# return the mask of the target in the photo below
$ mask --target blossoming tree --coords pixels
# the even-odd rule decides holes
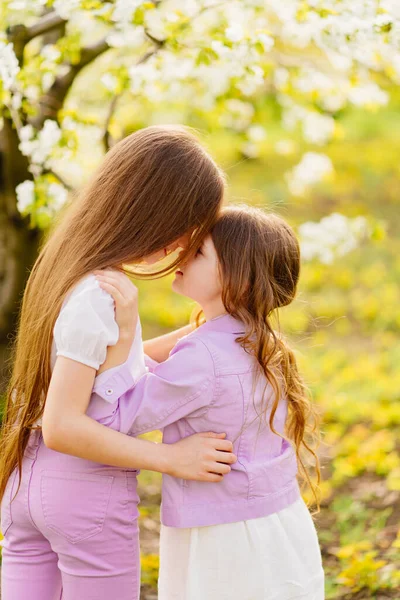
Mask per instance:
[[[76,187],[76,170],[71,169],[85,128],[96,134],[98,143],[106,151],[113,142],[111,131],[119,103],[129,98],[135,110],[179,103],[181,119],[189,121],[193,113],[205,121],[210,113],[218,127],[234,130],[242,153],[249,158],[256,156],[269,124],[261,121],[255,107],[260,97],[269,95],[276,103],[284,129],[301,131],[306,141],[315,146],[287,176],[291,194],[302,194],[312,185],[333,171],[333,165],[321,149],[337,131],[336,115],[347,105],[374,107],[388,103],[388,95],[380,83],[385,80],[400,81],[400,6],[396,0],[4,0],[0,8],[0,21],[6,24],[0,40],[0,343],[14,326],[15,306],[25,282],[28,269],[35,256],[40,234],[66,200],[69,188]],[[78,110],[67,106],[69,94],[77,79],[82,78],[94,62],[100,83],[98,87],[108,108],[95,122],[87,123]],[[330,223],[340,222],[342,233],[346,225],[338,214],[319,226],[310,223],[303,227],[305,253],[310,257],[318,255],[315,239],[319,236],[330,246],[319,258],[326,261],[331,259],[337,239],[329,239]],[[361,222],[348,223],[347,247],[352,247]],[[276,151],[284,152],[287,141],[282,140]]]

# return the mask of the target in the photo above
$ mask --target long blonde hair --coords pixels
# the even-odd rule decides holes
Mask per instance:
[[[219,262],[223,292],[222,297],[225,308],[228,313],[244,322],[247,333],[237,340],[246,351],[255,356],[261,372],[274,390],[272,407],[266,402],[261,416],[265,417],[269,410],[269,426],[275,434],[274,418],[281,396],[286,396],[288,403],[288,415],[284,435],[293,442],[297,457],[300,477],[310,486],[317,507],[319,506],[318,487],[320,480],[320,468],[316,450],[319,440],[318,425],[319,417],[309,398],[308,391],[298,369],[295,355],[279,331],[273,328],[271,319],[278,309],[291,303],[295,296],[300,270],[300,248],[294,232],[286,222],[276,215],[246,206],[224,208],[211,234]],[[316,479],[315,484],[310,477],[308,463],[310,458]]]
[[[51,350],[54,325],[66,294],[81,278],[95,269],[110,268],[122,269],[124,265],[135,265],[145,257],[158,252],[187,233],[193,234],[188,249],[171,264],[152,274],[159,276],[173,270],[198,245],[214,224],[223,200],[225,184],[223,174],[195,137],[185,127],[147,127],[125,138],[113,147],[85,189],[71,204],[53,228],[31,271],[22,301],[17,333],[12,352],[12,372],[8,387],[5,413],[0,444],[0,500],[3,495],[10,475],[17,465],[20,473],[23,456],[30,433],[43,413],[45,399],[51,376]]]

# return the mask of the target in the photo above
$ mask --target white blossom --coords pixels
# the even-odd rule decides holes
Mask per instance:
[[[50,199],[50,204],[54,211],[56,212],[62,208],[66,201],[68,197],[68,192],[65,187],[61,184],[57,183],[50,183],[47,189],[48,194]]]
[[[41,11],[46,4],[47,4],[47,0],[14,0],[8,4],[8,8],[12,10],[19,11],[25,11],[34,9],[37,11]]]
[[[157,39],[161,40],[166,37],[166,19],[163,13],[159,7],[158,9],[150,10],[146,12],[145,19],[145,25],[151,35]]]
[[[101,76],[100,80],[106,89],[114,93],[116,89],[118,84],[118,80],[116,76],[110,73],[105,73],[105,74]]]
[[[326,54],[329,61],[334,69],[340,71],[347,72],[351,68],[352,64],[352,60],[350,56],[328,49]]]
[[[334,213],[316,222],[307,222],[300,225],[298,230],[302,256],[304,260],[308,260],[317,259],[323,263],[327,264],[332,263],[336,256],[343,256],[356,248],[360,240],[368,234],[368,223],[364,217],[359,217],[352,219],[338,213]]]
[[[321,145],[325,144],[332,136],[335,128],[335,122],[332,117],[309,111],[304,116],[302,122],[304,138],[310,143]]]
[[[42,79],[42,87],[44,91],[46,91],[52,86],[54,82],[56,77],[55,74],[48,71],[43,74]]]
[[[112,15],[112,19],[115,23],[115,29],[111,31],[107,37],[107,42],[110,46],[118,48],[126,47],[135,48],[140,47],[144,42],[146,38],[143,26],[133,25],[133,18],[137,9],[144,4],[143,0],[116,0],[114,10]]]
[[[13,94],[11,100],[11,105],[14,110],[18,110],[21,108],[22,104],[22,95],[19,93],[17,92]]]
[[[143,4],[143,0],[116,0],[115,5],[114,11],[112,17],[113,21],[116,22],[121,26],[126,25],[131,23],[133,17],[136,10]]]
[[[285,109],[283,113],[283,125],[286,129],[293,130],[296,126],[304,117],[307,111],[302,107],[294,104],[290,101],[288,101],[286,111]]]
[[[302,92],[307,93],[316,92],[331,92],[335,87],[335,81],[332,76],[314,69],[305,68],[302,69],[294,82],[295,87]]]
[[[323,95],[320,101],[322,108],[333,113],[339,111],[346,103],[347,98],[346,97],[342,90],[336,90],[328,94]]]
[[[242,144],[241,149],[242,153],[249,158],[255,158],[259,156],[260,152],[258,145],[251,141],[249,141]]]
[[[53,4],[54,9],[61,18],[67,20],[73,15],[76,10],[80,8],[81,0],[55,0]]]
[[[293,153],[295,149],[294,142],[291,140],[286,139],[282,139],[282,140],[277,141],[275,145],[275,150],[278,154],[283,155],[289,155]]]
[[[279,89],[284,88],[287,84],[289,80],[290,75],[288,69],[287,69],[283,67],[280,67],[275,70],[274,75],[274,82],[275,86]]]
[[[55,62],[61,57],[61,53],[59,49],[53,44],[45,44],[47,45],[43,46],[40,52],[41,56],[47,61],[51,62]]]
[[[358,106],[371,105],[387,105],[389,98],[387,92],[383,91],[378,85],[372,82],[369,82],[364,84],[353,87],[349,92],[348,97],[350,102]]]
[[[122,29],[118,29],[110,33],[107,37],[107,43],[112,47],[119,48],[128,47],[132,49],[138,48],[145,42],[146,38],[143,26],[127,25]]]
[[[28,85],[28,86],[24,88],[24,95],[31,103],[35,103],[39,99],[40,93],[40,88],[36,85]]]
[[[19,137],[22,143],[23,142],[28,141],[32,139],[35,133],[35,131],[32,125],[28,124],[20,129],[19,132]]]
[[[18,61],[15,55],[12,43],[6,43],[0,39],[0,80],[4,89],[9,91],[15,82],[16,77],[20,69],[19,66]]]
[[[249,96],[255,93],[256,90],[263,86],[264,82],[264,73],[262,68],[257,65],[253,65],[244,76],[236,85],[236,86],[245,96]]]
[[[50,155],[54,147],[59,141],[61,137],[61,131],[56,121],[50,120],[46,120],[43,127],[38,136],[38,147],[32,155],[32,161],[40,164],[45,162]]]
[[[223,59],[228,57],[231,53],[231,48],[225,45],[222,41],[218,40],[212,40],[210,45],[212,49],[218,56],[218,57]]]
[[[244,32],[242,24],[238,22],[233,24],[225,30],[225,35],[227,39],[233,42],[237,42],[241,41],[244,37]]]
[[[178,2],[181,12],[187,17],[191,18],[199,12],[199,4],[198,0],[178,0]],[[206,8],[208,4],[213,4],[207,0],[203,1],[204,7]]]
[[[34,182],[30,180],[26,180],[20,184],[16,187],[17,203],[17,207],[20,213],[24,214],[31,205],[33,204],[35,196],[34,194],[35,188]]]
[[[247,130],[246,134],[250,141],[255,142],[255,143],[263,141],[266,137],[266,132],[264,127],[260,125],[255,124],[250,126]]]
[[[109,15],[107,14],[114,9],[114,3],[105,1],[101,3],[101,5],[96,8],[92,8],[91,11],[94,15],[102,17],[105,15]]]
[[[386,11],[393,16],[394,19],[400,20],[400,6],[398,2],[398,0],[381,0],[381,9]]]
[[[55,121],[51,120],[46,120],[42,129],[35,138],[33,134],[33,128],[29,125],[21,129],[19,133],[20,137],[20,142],[19,147],[21,151],[25,156],[29,156],[32,162],[37,165],[46,165],[49,158],[54,148],[58,143],[61,137],[61,131]]]
[[[308,110],[302,106],[296,105],[288,102],[288,108],[284,111],[283,118],[283,126],[292,131],[299,122],[302,127],[304,138],[310,143],[321,145],[325,144],[333,135],[335,127],[335,122],[332,116]]]
[[[294,167],[287,177],[290,191],[293,195],[302,195],[307,191],[308,187],[320,182],[333,172],[333,166],[329,157],[321,153],[307,152],[302,158],[299,164]]]
[[[262,32],[256,35],[256,40],[261,43],[265,52],[269,52],[272,48],[274,46],[275,42],[274,38],[269,35],[265,33]]]
[[[232,128],[238,131],[241,131],[247,128],[250,124],[254,114],[254,107],[249,103],[236,99],[229,99],[225,104],[227,110],[224,114],[220,121],[223,126]]]

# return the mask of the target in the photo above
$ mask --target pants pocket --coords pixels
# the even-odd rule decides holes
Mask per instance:
[[[42,471],[41,482],[41,499],[44,521],[48,528],[74,544],[90,538],[102,531],[107,512],[114,477],[96,474],[90,474],[75,472],[46,471]]]
[[[15,484],[18,472],[17,467],[11,474],[7,483],[3,498],[1,504],[1,530],[4,537],[11,526],[13,522],[12,513],[12,502],[15,491]]]

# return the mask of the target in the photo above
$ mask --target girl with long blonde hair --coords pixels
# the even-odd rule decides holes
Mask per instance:
[[[2,600],[60,600],[77,600],[82,598],[138,600],[140,581],[136,476],[139,468],[160,471],[178,477],[216,482],[222,479],[235,459],[225,435],[206,433],[171,444],[156,444],[126,436],[117,417],[118,387],[108,387],[104,400],[91,390],[107,376],[106,352],[115,365],[126,350],[135,361],[129,372],[136,377],[146,372],[139,320],[135,319],[135,344],[127,333],[124,320],[111,295],[102,289],[92,273],[97,269],[111,268],[114,272],[133,271],[139,263],[153,264],[181,246],[182,254],[157,270],[156,275],[164,275],[181,264],[214,225],[224,197],[224,175],[190,131],[180,127],[150,127],[134,133],[114,146],[83,192],[68,207],[46,241],[31,272],[22,302],[0,445],[0,474],[1,528],[4,536],[2,558]],[[124,275],[126,297],[131,304],[136,298]],[[179,338],[180,332],[166,337],[170,341]],[[119,385],[124,384],[124,371],[120,372]],[[161,348],[165,341],[158,340],[155,345]]]

